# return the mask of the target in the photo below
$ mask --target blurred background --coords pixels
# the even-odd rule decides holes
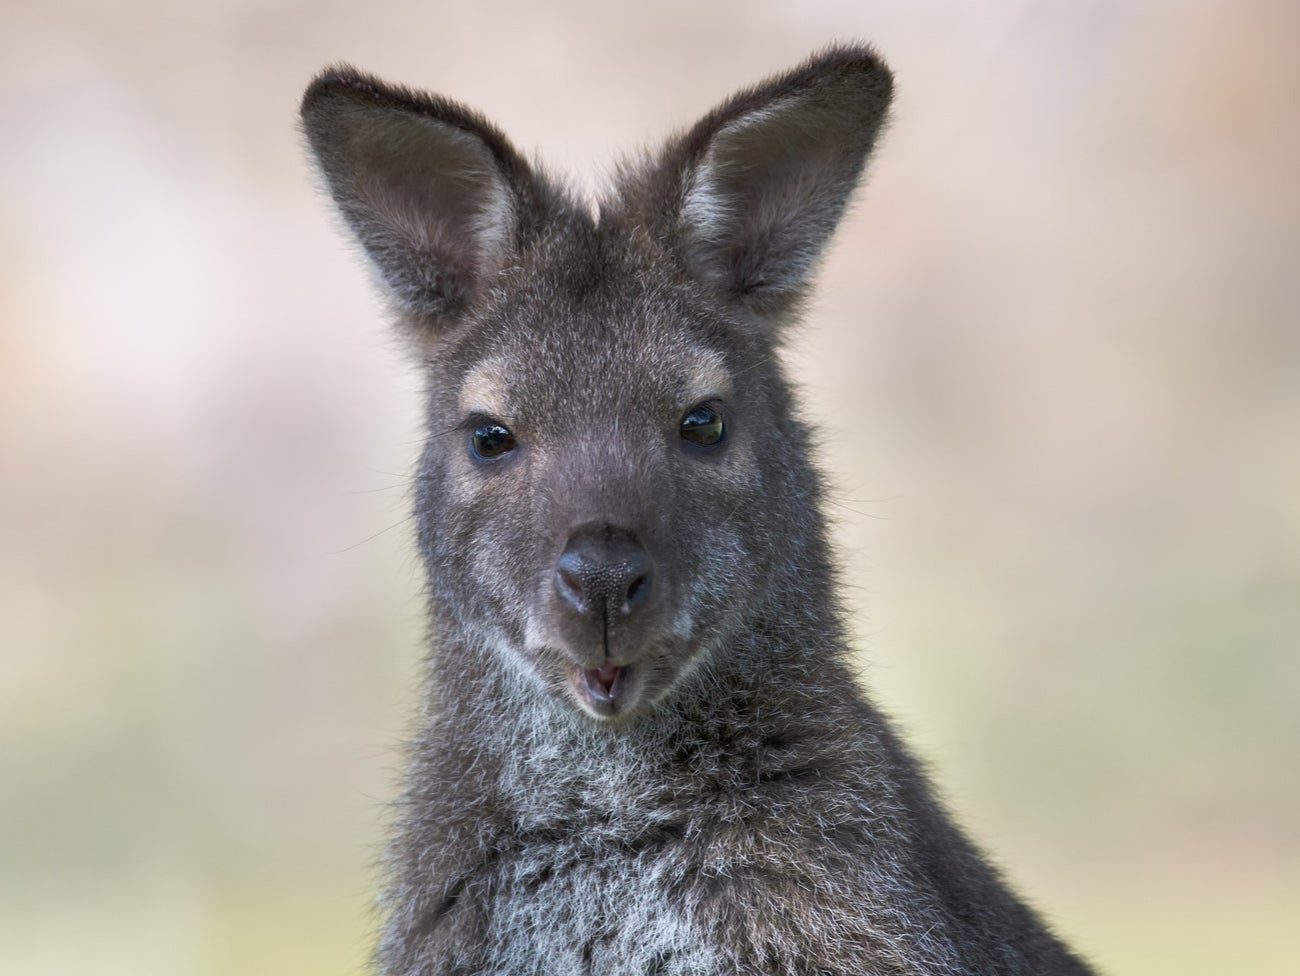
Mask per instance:
[[[420,578],[407,523],[408,476],[420,442],[418,383],[305,161],[295,110],[311,74],[335,59],[467,101],[582,187],[596,186],[623,150],[655,143],[732,92],[838,38],[872,40],[897,71],[898,107],[867,184],[824,267],[817,306],[790,353],[836,489],[835,521],[866,683],[907,731],[965,824],[1074,944],[1109,974],[1293,973],[1300,943],[1300,13],[1294,0],[826,0],[822,2],[379,2],[3,0],[0,15],[0,971],[10,976],[276,976],[362,973],[373,930],[374,867],[416,698],[422,639]]]

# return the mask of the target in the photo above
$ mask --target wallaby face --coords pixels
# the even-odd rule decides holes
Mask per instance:
[[[569,199],[486,121],[455,103],[383,84],[347,68],[326,72],[309,87],[302,108],[305,130],[332,195],[414,342],[428,377],[427,431],[416,487],[417,530],[431,594],[433,700],[415,747],[394,845],[379,966],[386,974],[903,974],[1082,974],[1088,972],[1009,891],[947,818],[913,762],[851,679],[806,429],[798,422],[776,352],[861,172],[889,107],[891,74],[867,48],[833,48],[721,105],[652,158],[627,167],[595,210]]]
[[[439,514],[422,528],[424,552],[441,570],[446,604],[470,609],[470,624],[494,652],[519,662],[551,693],[599,720],[628,720],[663,697],[698,656],[713,653],[760,594],[769,556],[762,544],[762,526],[732,514],[754,506],[774,475],[759,449],[774,423],[772,404],[736,380],[762,365],[756,349],[720,341],[727,325],[707,312],[686,313],[694,296],[677,282],[639,280],[634,267],[612,267],[599,234],[591,234],[577,246],[556,246],[547,268],[520,268],[521,282],[501,281],[501,295],[448,343],[450,370],[441,373],[431,409],[431,427],[450,432],[430,439],[421,470],[420,505]],[[553,288],[577,272],[595,287]]]
[[[714,654],[764,599],[769,567],[785,555],[765,513],[807,507],[787,471],[802,462],[803,436],[791,425],[786,387],[769,364],[782,314],[791,307],[845,204],[889,103],[889,76],[871,57],[843,53],[836,64],[740,99],[704,121],[657,169],[631,174],[595,217],[559,199],[493,129],[455,106],[385,86],[347,70],[324,75],[309,91],[304,110],[309,135],[335,196],[399,308],[423,337],[431,371],[430,436],[418,483],[421,541],[437,596],[485,645],[527,671],[552,694],[600,721],[628,721],[660,701],[699,658]]]
[[[763,385],[744,381],[765,372],[761,345],[704,303],[687,282],[645,274],[644,261],[663,262],[648,242],[630,243],[584,228],[576,239],[551,241],[533,258],[501,274],[492,295],[434,350],[429,442],[421,465],[418,502],[424,556],[438,570],[434,582],[438,603],[464,609],[465,623],[492,652],[529,673],[548,693],[602,722],[630,720],[659,701],[697,658],[716,652],[762,594],[770,553],[761,521],[736,515],[756,508],[765,488],[779,490],[780,468],[764,455],[766,442],[779,437],[780,417]]]

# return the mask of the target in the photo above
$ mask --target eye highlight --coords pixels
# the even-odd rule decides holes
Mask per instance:
[[[708,447],[716,446],[725,439],[725,426],[721,411],[721,402],[709,401],[694,407],[684,415],[680,423],[679,431],[681,438],[698,445]]]
[[[489,420],[479,420],[472,429],[470,440],[470,451],[477,460],[488,461],[496,460],[516,449],[516,441],[512,432],[500,422]]]

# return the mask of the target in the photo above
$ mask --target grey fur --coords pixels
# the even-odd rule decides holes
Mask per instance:
[[[428,375],[428,433],[416,490],[420,550],[429,574],[432,644],[426,725],[414,745],[391,853],[379,969],[389,976],[568,974],[982,974],[1083,974],[1089,971],[1002,882],[945,814],[917,765],[853,681],[820,504],[823,492],[775,350],[865,164],[890,102],[891,75],[869,48],[836,47],[729,100],[650,159],[625,167],[595,216],[534,169],[484,120],[451,102],[387,85],[343,66],[317,77],[302,102],[305,128],[330,190],[419,347]],[[692,441],[683,425],[701,403],[726,425],[715,444]],[[490,458],[505,427],[514,447]]]

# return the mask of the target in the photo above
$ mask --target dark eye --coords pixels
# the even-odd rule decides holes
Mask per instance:
[[[703,446],[713,446],[718,444],[724,439],[725,427],[720,410],[721,405],[715,402],[707,402],[698,405],[689,411],[683,418],[680,425],[680,436],[684,439]]]
[[[495,421],[486,421],[477,425],[473,430],[471,438],[471,449],[474,456],[481,460],[494,460],[514,450],[516,446],[515,437],[509,429]]]

